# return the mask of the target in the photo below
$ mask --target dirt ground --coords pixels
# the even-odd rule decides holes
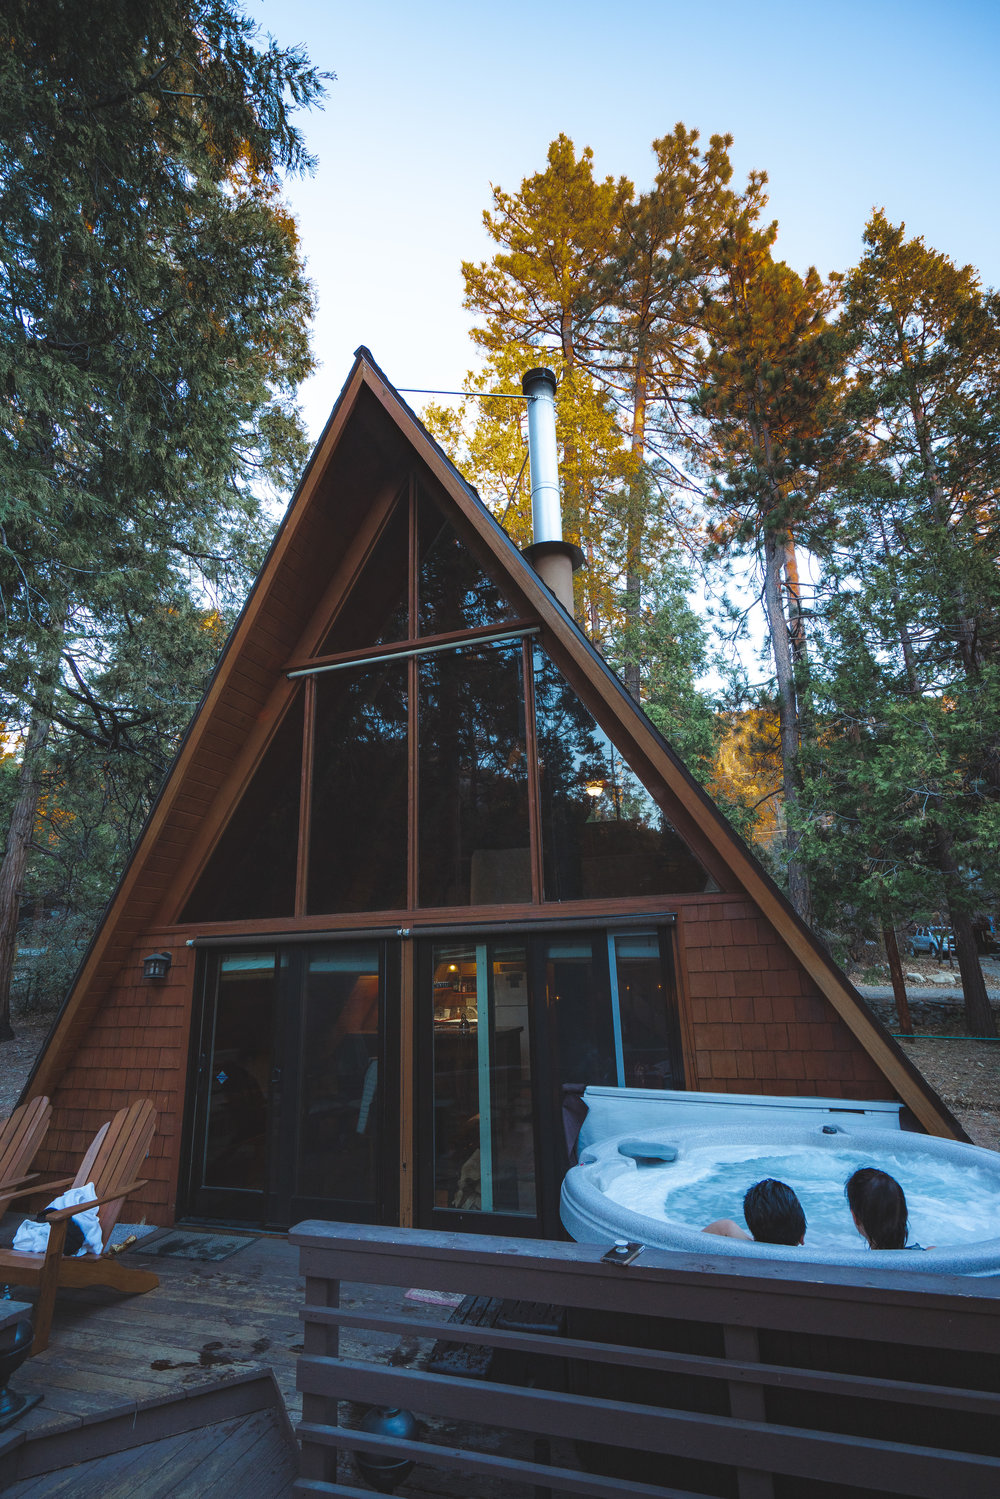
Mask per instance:
[[[960,994],[923,998],[915,987],[908,990],[917,1039],[900,1042],[909,1057],[964,1126],[974,1144],[1000,1151],[1000,1043],[946,1038],[964,1032]],[[15,1040],[0,1044],[0,1118],[6,1117],[12,1110],[51,1025],[51,1019],[14,1020]],[[892,1032],[897,1029],[892,1001],[872,999],[871,1006]],[[1000,1031],[1000,1002],[993,1003]],[[992,974],[987,979],[993,989]]]
[[[14,1039],[0,1044],[0,1118],[7,1118],[15,1106],[36,1058],[45,1041],[52,1023],[52,1016],[42,1019],[20,1019],[15,1016],[12,1022],[15,1033]]]

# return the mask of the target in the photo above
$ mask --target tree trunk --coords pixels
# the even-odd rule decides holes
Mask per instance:
[[[50,727],[50,719],[36,712],[32,716],[21,762],[17,794],[10,822],[5,853],[0,870],[0,1042],[12,1039],[14,1034],[10,1020],[10,1000],[13,969],[17,946],[17,930],[27,859],[32,838],[39,795],[40,765]]]
[[[812,920],[811,897],[807,875],[797,856],[800,835],[793,825],[793,817],[798,801],[798,767],[799,733],[793,662],[789,631],[781,596],[781,573],[785,558],[784,540],[770,533],[764,533],[764,597],[778,692],[779,724],[783,793],[785,808],[788,882],[790,898],[800,917],[810,925]]]
[[[624,685],[636,702],[640,701],[641,679],[640,643],[643,539],[645,520],[645,493],[642,480],[642,467],[644,459],[647,388],[647,374],[644,354],[640,353],[636,362],[633,404],[633,427],[631,453],[633,467],[629,482],[626,546],[625,656],[624,669]]]
[[[959,908],[955,899],[961,888],[961,875],[954,858],[952,840],[945,831],[939,830],[937,836],[937,857],[943,878],[963,990],[966,1022],[972,1036],[991,1037],[998,1035],[985,985],[972,920],[969,914]]]
[[[883,925],[882,932],[891,978],[900,1033],[909,1036],[913,1034],[912,1022],[909,1010],[908,1001],[895,931],[890,925]]]

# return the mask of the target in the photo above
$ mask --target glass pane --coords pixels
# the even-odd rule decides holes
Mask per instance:
[[[516,612],[499,589],[485,573],[431,498],[422,489],[418,492],[419,600],[419,633],[425,636],[499,623],[516,616]]]
[[[317,652],[320,657],[362,649],[367,646],[392,643],[408,637],[409,505],[405,488],[380,534],[364,567]]]
[[[297,1190],[300,1197],[359,1203],[376,1201],[380,1121],[379,1074],[381,1051],[379,946],[375,943],[362,943],[311,952],[307,968],[300,1097]]]
[[[659,939],[654,933],[614,935],[611,939],[616,974],[621,1033],[624,1086],[654,1088],[683,1088],[672,983],[662,969]]]
[[[710,877],[580,699],[543,652],[534,651],[536,717],[539,761],[544,871],[544,899],[553,901],[697,892],[709,889]]]
[[[293,915],[294,908],[302,752],[302,698],[300,693],[276,733],[195,888],[180,918],[182,922],[245,919]]]
[[[265,1186],[276,967],[274,953],[226,956],[220,962],[214,1030],[209,1061],[210,1089],[202,1184],[207,1187],[263,1191]]]
[[[536,1208],[536,1187],[528,989],[525,948],[522,944],[490,944],[489,950],[492,978],[493,1065],[492,1088],[492,1191],[495,1212],[534,1215]]]
[[[531,900],[527,775],[524,734],[522,654],[519,644],[438,653],[421,659],[419,671],[419,901],[422,906],[489,905]]]
[[[434,1207],[445,1209],[533,1216],[536,1210],[535,1167],[526,966],[524,945],[483,943],[474,945],[436,945],[433,951],[434,997],[433,1042]]]
[[[592,1084],[615,1085],[617,1081],[611,1001],[604,954],[594,952],[594,940],[585,935],[579,937],[549,940],[545,946],[546,1013],[548,1017],[559,1087],[565,1084]]]
[[[407,663],[398,661],[360,668],[349,668],[319,675],[316,680],[316,714],[310,831],[307,907],[309,914],[396,909],[406,906],[407,790]]]

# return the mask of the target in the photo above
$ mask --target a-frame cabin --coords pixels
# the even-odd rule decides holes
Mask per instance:
[[[46,1165],[68,1168],[109,1113],[139,1096],[153,1097],[160,1120],[140,1208],[157,1224],[183,1217],[282,1228],[307,1216],[553,1236],[564,1153],[559,1104],[564,1083],[901,1100],[913,1128],[962,1138],[959,1128],[534,571],[362,348],[24,1096],[46,1092],[55,1104]],[[144,959],[155,949],[171,958],[165,979],[144,977]]]

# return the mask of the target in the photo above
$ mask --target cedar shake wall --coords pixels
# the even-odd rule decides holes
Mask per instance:
[[[686,979],[697,1076],[689,1079],[689,1087],[706,1091],[876,1099],[896,1099],[895,1091],[753,902],[729,896],[697,904],[678,903],[678,940]]]
[[[688,997],[686,1043],[689,1088],[707,1091],[884,1099],[898,1096],[753,902],[733,895],[675,897],[681,990]],[[53,1094],[54,1116],[38,1166],[48,1176],[72,1175],[97,1129],[121,1107],[148,1096],[159,1111],[150,1156],[139,1174],[150,1184],[129,1199],[125,1217],[168,1227],[175,1219],[196,953],[184,944],[189,928],[149,929],[127,958]],[[142,976],[143,956],[162,947],[172,952],[172,966],[164,982],[146,982]],[[696,1076],[689,1075],[692,1049]]]
[[[195,952],[179,942],[174,928],[170,938],[152,929],[126,961],[84,1039],[73,1054],[52,1097],[53,1121],[35,1168],[55,1177],[74,1174],[96,1131],[121,1108],[143,1098],[150,1098],[157,1110],[156,1130],[149,1155],[137,1175],[149,1184],[129,1197],[122,1217],[127,1221],[145,1220],[160,1227],[174,1223],[184,1102]],[[149,982],[142,978],[142,959],[162,947],[172,952],[172,964],[166,980]]]

